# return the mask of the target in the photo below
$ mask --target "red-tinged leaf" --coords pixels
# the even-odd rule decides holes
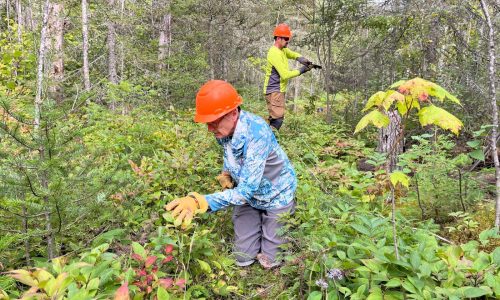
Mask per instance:
[[[153,275],[148,275],[146,278],[147,283],[148,285],[152,283],[154,278]]]
[[[158,270],[158,266],[156,265],[154,266],[153,267],[151,271],[152,273],[156,273]]]
[[[136,281],[132,284],[137,287],[141,290],[144,290],[146,286],[146,283],[142,281]]]
[[[151,293],[153,289],[152,286],[148,286],[146,292],[148,294],[150,294]]]
[[[116,292],[114,298],[114,300],[130,300],[128,285],[129,284],[125,281],[122,285]]]
[[[173,284],[173,279],[171,278],[161,278],[163,279],[159,279],[159,283],[162,287],[166,289],[170,288]]]
[[[166,245],[164,252],[165,250],[165,254],[168,254],[172,252],[174,248],[175,247],[171,244],[167,244],[169,245]]]
[[[428,102],[428,95],[429,97],[428,93],[424,92],[423,91],[420,95],[419,93],[418,99],[423,102]]]
[[[139,254],[133,253],[131,256],[131,258],[139,262],[142,262],[143,260],[143,259]]]
[[[399,93],[400,93],[404,95],[408,95],[409,93],[409,91],[407,87],[399,87],[398,89]]]
[[[184,288],[185,286],[186,280],[182,278],[180,279],[179,279],[175,282],[175,286],[176,285],[180,288]]]
[[[171,261],[174,257],[171,255],[169,256],[167,256],[164,260],[163,258],[162,263],[166,263]]]
[[[142,276],[146,276],[147,274],[147,272],[143,269],[136,269],[135,271],[137,276],[141,277]]]
[[[157,257],[155,256],[148,256],[145,262],[145,266],[146,268],[149,267],[154,264],[157,259]]]

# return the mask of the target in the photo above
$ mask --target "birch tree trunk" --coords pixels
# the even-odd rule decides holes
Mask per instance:
[[[81,7],[82,5],[82,34],[83,42],[82,46],[83,50],[83,71],[84,87],[85,91],[89,91],[91,87],[90,80],[89,70],[88,55],[89,44],[88,43],[88,21],[87,4],[87,0],[82,0]]]
[[[64,74],[63,54],[64,28],[63,4],[58,3],[50,5],[48,26],[49,30],[48,38],[50,39],[50,43],[47,43],[53,55],[53,58],[49,72],[49,76],[51,83],[49,86],[49,97],[55,99],[57,103],[62,103],[63,99],[63,90],[62,85]]]
[[[163,16],[160,28],[159,42],[158,65],[158,71],[161,72],[168,68],[168,64],[165,64],[165,59],[170,57],[171,35],[171,14],[169,13]]]
[[[6,0],[6,16],[9,21],[10,18],[10,1],[8,0]]]
[[[492,109],[492,122],[493,126],[490,138],[490,147],[492,151],[492,157],[494,162],[496,173],[496,202],[495,225],[497,229],[500,227],[500,163],[498,157],[496,140],[497,142],[498,128],[498,110],[496,98],[496,91],[495,82],[496,78],[495,61],[495,40],[494,29],[485,0],[480,0],[481,9],[483,11],[488,28],[488,38],[489,46],[488,48],[489,64],[488,70],[489,74],[489,91]]]
[[[33,12],[31,6],[32,5],[28,2],[26,5],[26,21],[25,23],[27,27],[28,27],[30,31],[34,31],[36,27],[35,24],[35,22],[33,16]]]
[[[115,38],[116,34],[115,25],[113,20],[109,19],[107,23],[108,33],[107,37],[108,55],[108,77],[109,81],[113,84],[118,84],[118,80],[116,68],[116,49],[115,51],[116,42]],[[113,12],[114,6],[114,0],[108,0],[109,10]],[[116,109],[116,104],[113,100],[111,104],[111,109],[114,110]]]
[[[43,20],[40,41],[37,72],[37,90],[35,98],[34,117],[34,131],[40,144],[39,149],[39,156],[41,161],[43,161],[45,157],[45,149],[43,143],[43,132],[40,128],[41,120],[41,114],[43,102],[42,97],[43,73],[43,69],[45,57],[45,47],[49,14],[49,0],[46,0],[43,13]],[[54,235],[50,221],[51,219],[50,205],[48,196],[44,194],[43,199],[45,206],[45,222],[47,250],[47,255],[50,260],[54,257]],[[48,187],[47,173],[43,172],[42,171],[40,183],[45,191]]]
[[[21,0],[16,0],[16,7],[17,25],[18,25],[17,28],[18,40],[20,44],[22,40],[22,34],[23,22],[22,11]]]

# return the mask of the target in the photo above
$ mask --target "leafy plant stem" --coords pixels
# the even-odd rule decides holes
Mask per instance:
[[[425,212],[421,202],[421,200],[419,188],[418,177],[416,172],[414,176],[415,178],[415,182],[417,197],[418,204],[421,211],[421,219],[424,220],[424,218]]]
[[[466,212],[466,209],[463,201],[462,190],[462,173],[461,169],[458,169],[459,177],[459,197],[461,204],[463,212]]]
[[[395,201],[394,188],[391,184],[391,194],[392,214],[392,219],[393,235],[394,247],[397,261],[398,259],[399,261],[399,253],[397,243],[397,232],[396,228],[395,211]]]

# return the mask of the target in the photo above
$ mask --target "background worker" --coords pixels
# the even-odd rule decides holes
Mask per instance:
[[[264,86],[264,92],[269,114],[269,125],[279,130],[283,123],[285,108],[285,95],[287,83],[289,79],[300,75],[314,68],[311,62],[300,54],[289,49],[287,47],[292,35],[289,25],[283,24],[279,24],[274,30],[274,44],[269,50],[267,56],[267,61]],[[288,59],[295,59],[304,65],[298,70],[289,70]]]
[[[204,195],[193,192],[182,198],[174,200],[164,207],[169,211],[173,210],[172,215],[177,218],[177,222],[190,222],[194,214],[205,213],[208,209],[215,211],[234,205],[232,221],[234,225],[235,240],[234,250],[238,267],[252,264],[257,259],[266,269],[280,264],[276,258],[283,240],[276,232],[282,225],[278,220],[278,215],[287,212],[293,213],[295,205],[294,196],[297,185],[296,175],[287,156],[278,143],[268,124],[260,117],[240,109],[242,98],[230,83],[213,79],[202,86],[196,96],[196,109],[195,122],[206,123],[209,131],[213,133],[218,143],[223,147],[223,171],[217,178],[225,191]]]

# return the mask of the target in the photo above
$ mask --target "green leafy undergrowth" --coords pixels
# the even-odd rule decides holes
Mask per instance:
[[[362,141],[349,137],[349,129],[341,123],[331,126],[317,120],[315,116],[289,115],[277,138],[294,164],[299,180],[296,214],[287,218],[283,233],[290,238],[284,248],[284,264],[279,270],[265,271],[257,264],[245,269],[237,268],[231,255],[232,227],[230,210],[199,216],[186,228],[175,227],[169,214],[164,214],[163,205],[174,198],[192,191],[203,193],[218,191],[218,186],[214,178],[221,169],[221,150],[205,127],[192,123],[190,112],[167,112],[160,114],[138,109],[125,117],[91,106],[86,117],[87,126],[81,140],[94,157],[99,168],[93,171],[94,176],[109,177],[109,184],[101,191],[105,200],[122,222],[123,232],[105,232],[94,240],[96,249],[83,251],[79,256],[68,257],[58,270],[57,259],[10,275],[28,276],[37,280],[35,292],[52,298],[82,295],[80,299],[127,297],[138,299],[201,299],[249,297],[271,299],[312,298],[345,299],[409,299],[459,299],[478,295],[491,298],[498,297],[498,250],[487,252],[478,250],[478,243],[474,241],[458,245],[441,244],[435,236],[438,228],[431,222],[413,223],[399,215],[397,219],[400,260],[395,258],[391,225],[386,216],[386,207],[381,198],[365,198],[377,180],[375,173],[357,171],[355,164],[359,158],[369,156],[372,150],[366,149]],[[29,291],[32,285],[15,284],[12,276],[0,276],[0,287],[9,298],[17,298]],[[496,234],[483,234],[482,246],[496,239]],[[46,283],[59,280],[63,282],[56,290]],[[82,263],[91,264],[77,269]],[[37,279],[40,273],[45,278]]]
[[[289,264],[281,269],[282,273],[292,277],[297,276],[296,284],[290,289],[290,294],[305,294],[310,299],[459,299],[484,296],[493,299],[500,296],[500,247],[489,253],[478,250],[479,242],[473,241],[459,245],[442,245],[433,233],[437,229],[430,223],[425,223],[415,229],[402,216],[398,216],[398,244],[400,259],[395,258],[390,220],[375,211],[368,211],[359,206],[354,206],[341,199],[326,196],[314,203],[310,200],[297,210],[296,219],[296,228],[290,231],[293,237],[290,250],[300,248],[300,252],[285,256]],[[496,237],[490,235],[486,242]]]

